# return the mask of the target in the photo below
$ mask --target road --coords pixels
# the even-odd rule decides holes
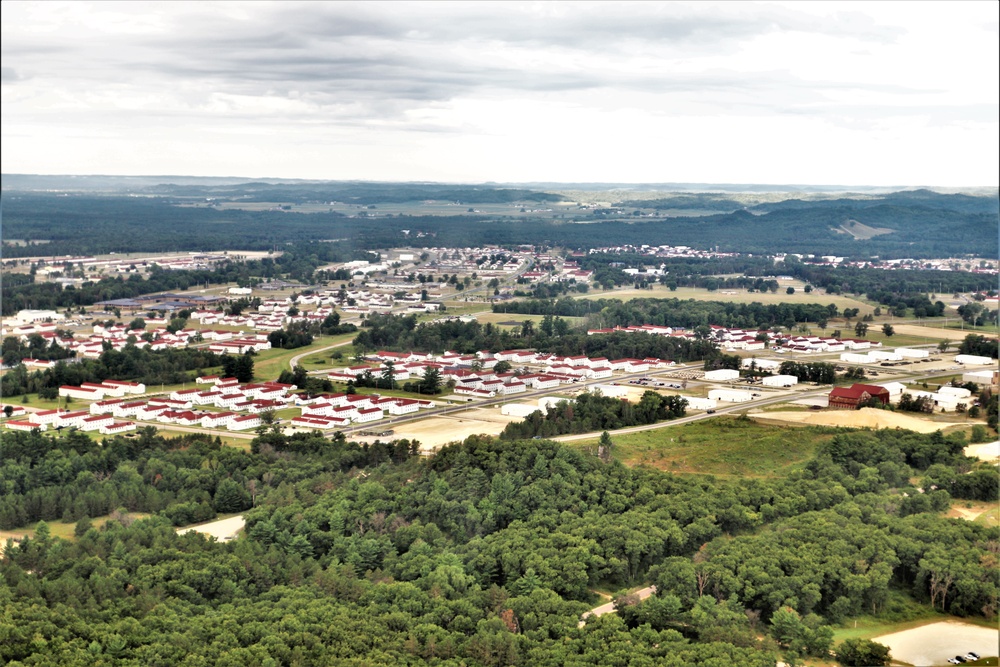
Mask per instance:
[[[578,624],[578,627],[584,627],[588,618],[592,616],[597,617],[610,613],[616,613],[613,602],[608,602],[592,609],[582,614],[581,619]],[[650,586],[641,589],[631,594],[638,596],[639,600],[644,600],[653,595],[656,587]]]

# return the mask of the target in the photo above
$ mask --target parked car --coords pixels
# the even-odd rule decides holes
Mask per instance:
[[[966,660],[973,661],[978,660],[980,659],[980,655],[974,652],[970,651],[965,656]]]

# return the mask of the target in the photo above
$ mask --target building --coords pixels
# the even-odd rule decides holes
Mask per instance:
[[[764,386],[775,387],[790,387],[795,385],[799,382],[797,376],[787,375],[776,375],[762,378],[762,383]]]
[[[699,397],[689,396],[682,396],[687,402],[687,408],[694,410],[714,410],[717,406],[717,400]]]
[[[830,408],[839,409],[857,409],[863,404],[872,399],[880,401],[883,405],[890,402],[890,392],[885,388],[877,385],[855,384],[850,387],[836,387],[828,394],[828,404]]]
[[[708,398],[712,400],[719,401],[736,403],[747,402],[751,401],[753,397],[751,392],[742,390],[722,389],[714,389],[709,391]]]
[[[719,369],[717,370],[707,371],[704,376],[704,379],[710,381],[731,381],[739,378],[739,371],[731,369]]]
[[[979,365],[996,364],[998,360],[988,357],[964,354],[959,354],[954,359],[956,363],[963,365]]]

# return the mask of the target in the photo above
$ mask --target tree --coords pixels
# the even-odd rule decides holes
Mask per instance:
[[[889,647],[870,640],[852,638],[844,641],[835,651],[836,659],[846,667],[856,667],[885,666],[890,664]]]
[[[791,286],[790,286],[786,288],[786,294],[791,295],[795,293],[795,288]]]
[[[601,460],[608,462],[611,458],[613,443],[611,436],[607,431],[603,431],[599,439],[598,448],[598,455]]]
[[[144,319],[138,317],[132,320],[128,326],[129,329],[145,329],[146,323]]]
[[[216,490],[213,500],[213,505],[216,511],[220,513],[230,513],[242,511],[250,507],[250,497],[248,492],[239,484],[230,478],[225,478],[219,484]]]
[[[937,344],[937,349],[940,353],[944,353],[948,350],[951,345],[951,341],[947,340],[942,340]]]
[[[505,373],[510,371],[512,367],[511,362],[503,360],[496,363],[492,369],[494,373],[499,374]]]
[[[861,321],[856,323],[854,329],[857,336],[862,337],[866,335],[870,326],[865,322]]]
[[[441,375],[439,369],[433,366],[429,366],[425,368],[422,380],[419,385],[419,392],[434,395],[440,392],[441,382]]]
[[[886,337],[890,337],[894,335],[894,328],[890,323],[885,323],[882,327],[882,332]]]
[[[4,414],[8,419],[12,416],[14,409],[15,408],[11,405],[5,405],[3,409]]]

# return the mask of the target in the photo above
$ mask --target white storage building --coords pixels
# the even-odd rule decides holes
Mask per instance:
[[[906,387],[903,383],[895,382],[889,382],[878,385],[888,390],[892,400],[902,395],[906,391]]]
[[[550,407],[555,407],[558,403],[567,401],[569,400],[565,398],[553,397],[543,397],[537,400],[538,407],[542,410],[546,410]]]
[[[903,357],[899,354],[891,351],[873,350],[868,355],[871,359],[883,361],[901,361]]]
[[[604,384],[601,385],[595,385],[592,389],[595,393],[599,393],[605,397],[620,398],[628,397],[628,389],[623,386]]]
[[[531,414],[540,410],[540,408],[534,405],[529,404],[511,403],[509,404],[504,404],[501,408],[501,414],[508,416],[512,416],[521,418],[525,418]]]
[[[757,369],[769,371],[778,369],[781,363],[780,361],[768,359],[748,358],[744,358],[741,363],[741,366],[746,369],[754,365]]]
[[[875,359],[866,354],[848,353],[842,353],[840,356],[840,361],[851,363],[866,364],[874,363]]]
[[[979,385],[987,384],[997,384],[1000,380],[1000,371],[990,370],[982,370],[963,373],[962,378],[962,382],[972,382]]]
[[[776,375],[762,378],[762,383],[764,386],[775,387],[790,387],[796,385],[799,381],[797,377],[790,375]]]
[[[682,396],[688,403],[687,408],[694,410],[704,410],[715,409],[717,406],[717,400],[700,397],[688,396]]]
[[[937,393],[956,396],[958,398],[967,398],[971,396],[971,390],[961,387],[943,386],[939,388]]]
[[[717,369],[719,370],[706,371],[704,378],[705,380],[714,381],[729,381],[739,379],[739,371],[731,369]]]
[[[735,403],[752,401],[752,396],[751,392],[742,390],[726,389],[714,389],[709,391],[709,399],[713,399],[717,401],[731,402]]]
[[[929,357],[929,352],[926,350],[907,348],[895,348],[895,353],[902,357],[907,358],[921,359]]]
[[[956,363],[964,365],[978,365],[997,364],[997,360],[987,357],[974,355],[960,354],[954,358]]]

